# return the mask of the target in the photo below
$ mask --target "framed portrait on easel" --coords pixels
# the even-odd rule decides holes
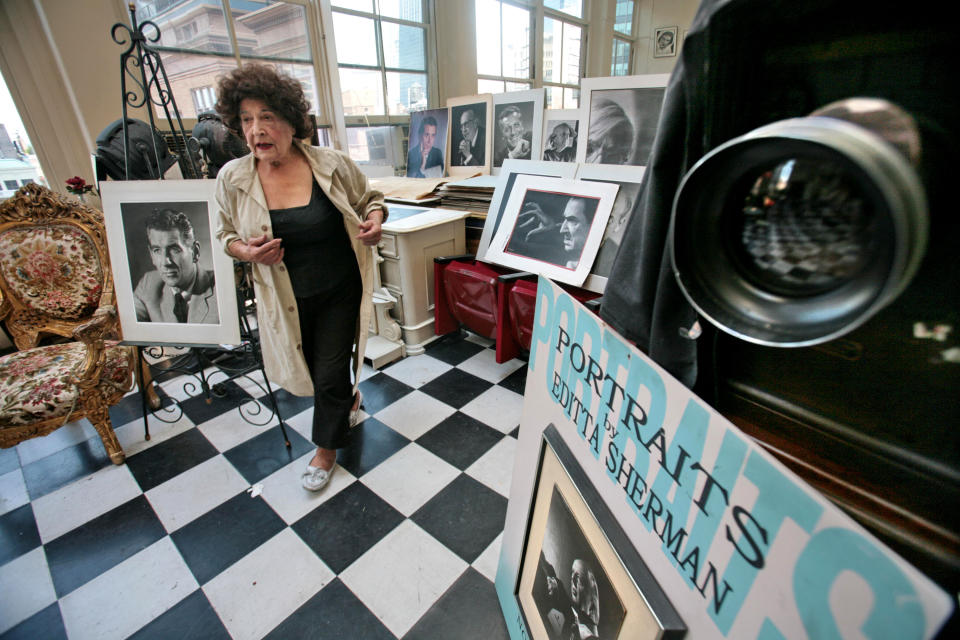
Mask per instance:
[[[100,182],[107,237],[115,283],[117,307],[125,342],[132,344],[165,344],[181,346],[237,345],[240,341],[239,323],[233,260],[224,253],[214,236],[218,206],[215,199],[215,180],[109,181]]]

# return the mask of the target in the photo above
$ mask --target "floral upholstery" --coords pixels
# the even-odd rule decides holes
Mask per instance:
[[[41,315],[64,320],[77,320],[90,315],[99,304],[104,276],[95,246],[89,237],[79,228],[67,225],[42,226],[10,228],[0,234],[0,274],[5,279],[11,294],[19,298],[24,305]]]
[[[36,348],[13,353],[0,359],[0,429],[27,424],[66,415],[76,406],[78,389],[72,378],[83,364],[86,350],[82,342],[71,342]],[[130,380],[132,373],[131,350],[108,341],[106,351],[106,362],[100,378],[99,389],[106,398],[130,389]]]

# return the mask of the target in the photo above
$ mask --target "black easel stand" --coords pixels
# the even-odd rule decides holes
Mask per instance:
[[[228,395],[226,383],[243,377],[266,393],[259,398],[251,398],[237,406],[241,417],[248,424],[259,426],[268,425],[276,415],[287,449],[291,447],[276,397],[265,372],[260,348],[258,331],[250,326],[249,315],[255,313],[255,303],[248,264],[234,263],[238,271],[237,300],[240,312],[241,343],[237,348],[213,347],[178,347],[174,345],[140,345],[137,349],[139,365],[137,369],[146,440],[150,439],[148,420],[148,413],[165,423],[177,422],[183,414],[181,400],[170,396],[163,396],[159,407],[150,407],[144,385],[142,365],[148,366],[154,382],[172,379],[178,376],[185,376],[181,389],[186,397],[203,396],[209,404],[215,398],[224,398]],[[249,376],[257,371],[261,373],[264,385]],[[144,351],[156,363],[148,364],[144,358]],[[170,354],[167,349],[178,351],[186,348],[186,353]],[[257,420],[265,411],[270,411],[265,420]],[[269,396],[269,407],[263,402]],[[215,366],[215,371],[208,373]]]
[[[241,343],[236,349],[212,344],[208,347],[164,345],[137,345],[138,365],[137,373],[145,428],[145,439],[149,440],[148,411],[163,422],[175,422],[182,414],[180,401],[170,397],[158,407],[148,407],[143,366],[148,366],[154,382],[185,374],[189,379],[182,385],[186,396],[203,395],[210,404],[214,397],[226,397],[226,382],[243,377],[264,390],[249,374],[258,370],[262,373],[271,407],[267,407],[258,399],[247,400],[237,408],[246,423],[262,426],[268,424],[276,414],[287,449],[291,447],[275,396],[265,373],[258,332],[250,327],[249,315],[256,307],[248,269],[238,262],[234,267],[241,272],[236,289],[240,313]],[[131,27],[118,22],[112,27],[111,36],[121,46],[129,44],[120,56],[124,147],[124,176],[130,178],[130,140],[128,128],[128,107],[138,108],[145,107],[152,131],[156,131],[154,107],[162,108],[174,136],[189,162],[180,165],[185,178],[203,178],[190,150],[180,114],[160,54],[147,43],[159,42],[160,28],[150,20],[137,24],[135,4],[129,3]],[[152,151],[157,178],[162,179],[164,173],[156,136],[152,134],[152,148],[139,151]],[[271,410],[266,421],[257,422],[255,418],[264,412],[265,408]],[[149,365],[144,358],[144,349],[154,363]],[[167,349],[179,351],[176,355],[168,354]],[[208,374],[212,366],[217,371]],[[153,31],[146,36],[145,29]]]

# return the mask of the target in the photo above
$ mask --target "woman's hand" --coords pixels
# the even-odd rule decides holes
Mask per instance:
[[[250,239],[245,243],[239,240],[231,243],[229,248],[231,253],[242,260],[267,265],[275,265],[282,261],[284,254],[284,250],[281,245],[281,238],[268,239],[265,234]]]
[[[370,211],[365,220],[359,224],[360,233],[355,237],[360,240],[365,246],[374,246],[378,244],[381,238],[382,232],[381,226],[382,214],[381,210]]]

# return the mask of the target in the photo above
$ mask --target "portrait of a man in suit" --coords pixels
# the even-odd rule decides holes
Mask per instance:
[[[485,130],[484,123],[485,115],[482,111],[485,105],[469,105],[459,112],[459,134],[456,145],[453,145],[453,166],[480,166],[485,164]]]
[[[200,264],[200,244],[197,240],[190,219],[184,212],[169,208],[159,208],[152,211],[147,218],[145,227],[150,261],[154,268],[142,275],[134,290],[134,303],[137,320],[143,322],[218,324],[219,318],[213,270],[202,268]]]

